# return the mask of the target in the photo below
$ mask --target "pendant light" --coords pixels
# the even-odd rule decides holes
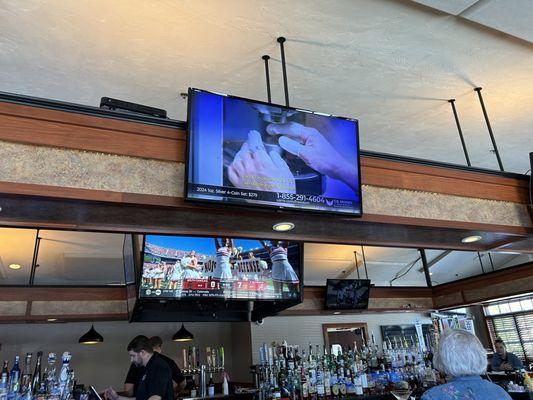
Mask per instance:
[[[180,329],[173,335],[172,340],[172,341],[177,342],[181,342],[190,341],[194,339],[194,338],[193,334],[186,329],[185,328],[183,322],[182,325]]]
[[[103,336],[98,333],[94,328],[93,324],[88,332],[87,332],[79,338],[79,343],[89,345],[102,343],[104,340]]]

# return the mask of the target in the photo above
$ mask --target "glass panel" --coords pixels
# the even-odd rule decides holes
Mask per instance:
[[[305,277],[305,285],[325,285],[327,279],[337,279],[341,278],[356,279],[366,279],[367,275],[375,286],[427,286],[420,258],[419,250],[411,249],[364,246],[364,250],[366,261],[366,270],[364,265],[361,246],[317,244],[306,244],[304,249]],[[357,255],[358,268],[356,268],[354,251]]]
[[[525,300],[521,300],[521,304],[522,310],[526,311],[531,310],[533,310],[533,303],[532,299],[523,299]]]
[[[511,312],[518,312],[522,311],[520,303],[520,301],[512,301],[514,302],[510,302],[509,304]]]
[[[430,269],[430,273],[433,285],[437,285],[488,273],[515,266],[532,261],[533,261],[533,254],[520,254],[504,252],[481,252],[459,251],[440,251],[435,250],[426,252]]]
[[[499,305],[500,309],[500,313],[502,314],[506,313],[510,313],[511,311],[509,305],[509,303],[503,303]]]
[[[33,229],[0,228],[0,285],[27,285],[29,282],[34,249],[37,230]]]
[[[53,284],[62,285],[91,285],[124,284],[124,274],[123,253],[124,235],[103,233],[54,231],[40,231],[41,242],[39,250],[38,261],[39,266],[36,270],[35,285]]]
[[[490,305],[492,306],[488,306],[486,309],[489,315],[495,315],[499,314],[499,306],[497,305]]]

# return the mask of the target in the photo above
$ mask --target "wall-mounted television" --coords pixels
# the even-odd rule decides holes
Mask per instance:
[[[189,89],[188,104],[188,134],[186,199],[243,206],[253,206],[337,213],[360,216],[362,212],[359,155],[358,120],[340,117],[194,89]]]
[[[302,247],[300,243],[288,241],[251,239],[228,237],[145,235],[143,247],[139,294],[140,299],[149,298],[175,300],[198,299],[247,300],[300,301],[302,281],[301,273]]]
[[[367,309],[370,289],[370,280],[362,279],[328,279],[326,285],[326,303],[325,305],[326,309],[339,309],[348,310]]]

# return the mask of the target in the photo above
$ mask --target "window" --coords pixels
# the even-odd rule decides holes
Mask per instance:
[[[508,351],[513,353],[518,357],[527,363],[533,361],[533,312],[531,308],[533,296],[525,298],[512,299],[502,302],[485,306],[485,314],[487,317],[487,323],[492,343],[498,338],[502,339],[505,343]]]

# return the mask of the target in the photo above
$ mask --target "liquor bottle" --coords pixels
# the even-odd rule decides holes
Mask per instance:
[[[48,398],[55,399],[59,397],[59,393],[58,389],[56,373],[56,353],[49,353],[47,360],[47,366],[45,372],[45,381],[46,395]]]
[[[307,376],[307,372],[306,372],[304,367],[302,365],[301,369],[300,386],[300,391],[302,400],[308,400],[309,396],[309,390]]]
[[[8,391],[8,374],[2,370],[0,381],[0,400],[5,400],[7,399]]]
[[[8,377],[9,375],[8,362],[6,359],[3,364],[3,367],[1,373],[6,373]]]
[[[23,398],[29,393],[31,398],[31,383],[32,379],[31,368],[32,353],[26,353],[25,363],[21,377],[20,392]]]
[[[324,375],[322,365],[323,364],[319,362],[317,366],[316,375],[316,389],[317,397],[319,400],[323,400],[325,397]]]
[[[190,397],[195,398],[193,397],[197,397],[198,394],[196,381],[193,375],[193,383],[190,394]]]
[[[32,395],[35,395],[39,389],[42,379],[42,371],[41,367],[42,357],[42,352],[40,351],[38,352],[37,353],[37,357],[36,364],[31,384],[31,391]]]
[[[39,388],[37,390],[35,397],[36,400],[46,400],[47,396],[46,383],[44,379],[40,382]]]
[[[213,380],[213,376],[211,372],[210,375],[208,383],[207,392],[207,393],[209,397],[213,397],[215,392],[214,382]]]
[[[21,371],[19,365],[19,357],[18,354],[15,358],[14,364],[9,374],[9,380],[8,399],[16,399],[18,396],[20,388],[20,379]]]
[[[61,398],[64,398],[65,392],[67,390],[69,374],[69,365],[71,358],[71,353],[67,351],[62,354],[62,367],[59,374],[59,394]]]

